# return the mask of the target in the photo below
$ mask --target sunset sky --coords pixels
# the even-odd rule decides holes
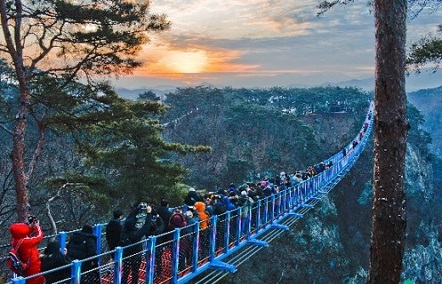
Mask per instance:
[[[127,88],[150,87],[162,85],[173,85],[177,86],[207,84],[219,86],[248,87],[260,87],[302,85],[308,86],[317,84],[374,77],[374,19],[367,1],[359,1],[355,4],[337,7],[318,18],[315,0],[290,1],[277,0],[152,0],[151,11],[155,13],[166,13],[173,26],[170,31],[152,35],[150,44],[145,47],[141,56],[144,66],[134,71],[133,76],[119,79],[114,85]],[[407,44],[414,42],[421,36],[429,32],[435,32],[441,18],[442,11],[430,12],[428,8],[408,24]]]

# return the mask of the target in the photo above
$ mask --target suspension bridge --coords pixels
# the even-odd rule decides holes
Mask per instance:
[[[122,283],[124,266],[141,257],[142,261],[138,274],[140,283],[176,283],[180,284],[192,281],[198,283],[215,283],[228,274],[236,272],[239,266],[262,249],[268,247],[270,242],[286,231],[326,196],[350,170],[356,162],[364,149],[373,127],[373,113],[374,105],[371,103],[363,125],[355,138],[339,152],[324,161],[332,166],[310,178],[268,197],[261,199],[249,206],[243,206],[220,215],[211,215],[209,226],[202,231],[197,223],[162,234],[150,237],[140,241],[144,249],[132,255],[123,254],[126,247],[118,247],[114,250],[106,251],[105,232],[105,224],[94,225],[94,234],[97,238],[97,255],[92,258],[80,260],[74,260],[69,264],[49,271],[24,278],[16,275],[12,275],[6,283],[23,284],[33,278],[50,273],[57,273],[64,269],[70,269],[71,274],[70,278],[60,280],[56,283],[97,283],[88,281],[86,276],[91,273],[99,275],[101,283]],[[55,236],[49,236],[45,238],[54,238],[60,243],[62,251],[66,246],[67,240],[75,231],[62,232]],[[82,267],[82,263],[96,258],[99,264],[95,269],[85,271]],[[159,242],[160,238],[167,240]]]

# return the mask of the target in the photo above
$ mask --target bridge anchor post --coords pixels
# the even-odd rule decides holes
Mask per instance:
[[[307,208],[314,208],[314,206],[310,204],[302,204],[302,207]]]
[[[285,230],[287,230],[285,231],[289,230],[289,227],[285,225],[279,224],[273,224],[272,223],[271,228]]]
[[[215,260],[211,262],[209,266],[210,268],[219,270],[223,270],[227,271],[231,273],[235,273],[237,270],[236,266],[224,262],[217,260]]]
[[[247,243],[258,246],[267,247],[269,246],[268,242],[256,239],[252,239],[247,242]]]
[[[289,211],[288,216],[292,217],[303,218],[304,216],[304,214],[294,212],[290,212]]]

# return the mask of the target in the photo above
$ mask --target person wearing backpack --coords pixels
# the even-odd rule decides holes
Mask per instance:
[[[22,276],[27,277],[41,272],[40,269],[41,264],[37,245],[43,240],[43,232],[39,224],[39,220],[32,216],[28,218],[29,223],[15,223],[11,225],[9,229],[12,236],[11,244],[12,248],[16,250],[17,256],[21,262],[25,264],[24,273]],[[27,284],[42,284],[45,280],[44,276],[38,276],[26,281]]]

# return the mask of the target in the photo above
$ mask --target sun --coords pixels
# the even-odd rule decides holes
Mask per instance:
[[[179,51],[175,51],[161,60],[171,69],[178,73],[198,73],[203,72],[207,64],[207,57],[204,51],[195,51],[187,52]]]

